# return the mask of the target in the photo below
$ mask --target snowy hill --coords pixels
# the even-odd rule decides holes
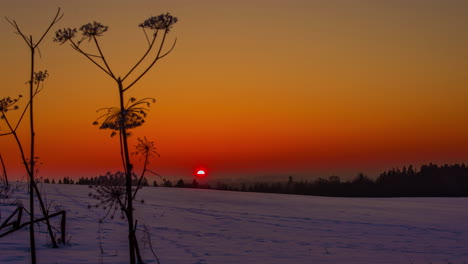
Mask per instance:
[[[230,192],[209,190],[146,187],[138,195],[145,203],[137,205],[136,214],[140,229],[145,223],[151,235],[151,242],[162,264],[186,263],[190,264],[251,263],[449,263],[468,263],[468,198],[393,198],[385,199],[363,198],[334,198],[288,195]],[[53,201],[53,205],[67,210],[67,230],[70,244],[57,249],[48,247],[45,225],[38,228],[37,243],[39,263],[110,263],[127,263],[127,243],[126,224],[117,213],[115,219],[107,219],[101,225],[98,220],[105,212],[101,209],[88,209],[88,204],[96,202],[87,196],[91,190],[86,186],[49,184],[43,186],[49,202]],[[0,263],[29,263],[28,240],[28,227],[0,239]],[[146,240],[142,238],[140,245],[146,263],[156,263]],[[1,223],[15,207],[2,204],[0,209]],[[25,190],[15,192],[9,200],[20,199],[27,205],[27,194]]]

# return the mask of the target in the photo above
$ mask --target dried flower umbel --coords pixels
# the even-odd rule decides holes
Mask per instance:
[[[76,28],[66,28],[62,29],[58,29],[60,30],[56,31],[55,36],[53,39],[53,41],[58,42],[61,44],[63,44],[67,41],[75,37],[77,30]]]
[[[120,211],[120,216],[123,220],[124,216],[125,204],[127,200],[126,187],[126,180],[124,172],[118,172],[114,173],[108,172],[104,175],[101,175],[95,185],[90,185],[89,188],[93,190],[87,195],[91,198],[98,200],[97,204],[89,204],[87,208],[101,208],[106,211],[105,215],[99,220],[102,221],[109,216],[113,219],[117,211]],[[133,178],[132,185],[137,185],[137,176],[133,174]],[[135,192],[137,188],[142,188],[137,186],[132,188],[132,191]]]
[[[98,22],[94,21],[93,23],[88,23],[86,24],[81,26],[79,30],[81,31],[84,38],[85,39],[91,40],[94,37],[100,36],[107,31],[108,31],[108,26],[106,26]]]
[[[146,137],[142,138],[144,139],[138,138],[137,139],[138,142],[136,146],[135,145],[136,151],[132,153],[135,155],[140,155],[145,158],[149,158],[157,156],[160,157],[159,153],[157,153],[157,149],[155,146],[155,142],[153,141],[149,141]]]
[[[162,14],[158,16],[153,16],[147,19],[143,22],[139,24],[139,27],[146,29],[157,30],[166,30],[169,32],[173,25],[178,21],[177,17],[172,16],[168,13],[164,14]]]
[[[14,99],[10,97],[7,97],[0,99],[0,110],[2,118],[4,114],[5,113],[12,110],[16,110],[20,107],[17,105],[16,104],[22,96],[20,95],[19,97]]]
[[[79,30],[81,32],[82,38],[76,45],[79,45],[84,39],[89,41],[96,37],[102,36],[108,29],[109,27],[104,25],[99,22],[93,21],[95,22],[85,24],[80,27]],[[64,28],[56,31],[53,40],[55,42],[59,42],[61,45],[70,40],[74,43],[72,39],[75,37],[78,31],[76,28]]]
[[[121,217],[123,218],[123,210],[122,210],[125,206],[126,193],[125,184],[125,173],[119,172],[112,174],[109,172],[104,176],[100,176],[98,184],[88,186],[95,192],[90,192],[88,196],[97,200],[99,200],[97,204],[87,206],[90,208],[93,207],[98,208],[100,207],[106,210],[106,214],[102,217],[100,221],[102,221],[110,214],[112,220],[116,212],[120,209],[121,213]]]
[[[109,129],[117,131],[121,131],[123,128],[130,129],[138,127],[142,125],[145,121],[145,119],[149,110],[150,104],[155,102],[155,99],[151,98],[146,98],[139,100],[137,100],[133,97],[129,99],[123,111],[121,111],[120,107],[112,107],[99,109],[98,111],[105,111],[106,113],[100,116],[93,124],[95,125],[99,125],[98,120],[102,118],[104,119],[99,128],[102,129]],[[115,136],[115,133],[111,134]]]
[[[33,74],[33,78],[34,84],[39,84],[40,82],[44,82],[44,81],[49,75],[47,71],[47,70],[43,71],[36,72]]]

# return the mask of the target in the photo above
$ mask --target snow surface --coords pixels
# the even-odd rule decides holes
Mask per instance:
[[[193,264],[248,263],[468,263],[468,198],[333,198],[309,196],[231,192],[209,190],[145,187],[139,194],[144,203],[138,205],[135,213],[140,227],[144,224],[148,226],[155,251],[162,264],[183,263]],[[67,209],[67,221],[70,244],[57,249],[49,248],[45,226],[41,224],[37,233],[37,249],[39,263],[100,263],[102,257],[102,263],[128,263],[126,223],[118,217],[100,224],[98,220],[105,212],[101,209],[88,209],[88,204],[96,202],[87,195],[91,191],[87,186],[44,184],[48,202],[53,201],[53,207]],[[29,263],[28,227],[0,239],[0,263]],[[145,243],[139,242],[146,263],[157,263]],[[14,210],[14,206],[0,204],[1,222]],[[27,192],[23,190],[15,192],[9,200],[20,198],[27,206]],[[100,254],[99,238],[105,253]]]

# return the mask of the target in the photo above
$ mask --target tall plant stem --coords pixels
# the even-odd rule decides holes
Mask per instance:
[[[28,46],[30,50],[30,69],[29,92],[29,99],[27,109],[29,106],[29,111],[30,145],[29,162],[28,162],[20,140],[17,135],[16,131],[26,111],[26,109],[21,116],[17,124],[14,129],[8,122],[9,129],[14,136],[20,150],[22,160],[28,174],[29,184],[30,223],[29,228],[30,230],[29,235],[30,239],[31,263],[36,264],[36,252],[34,226],[34,193],[35,191],[40,204],[41,209],[45,219],[53,247],[57,247],[50,223],[47,210],[41,197],[41,194],[35,182],[35,141],[34,118],[34,96],[38,93],[39,89],[34,89],[35,69],[35,52],[50,30],[63,16],[60,12],[60,8],[58,8],[57,13],[47,28],[36,43],[33,42],[33,38],[30,34],[29,38],[22,32],[15,20],[6,19],[11,26],[15,29],[17,34],[21,36]],[[40,81],[36,79],[38,86]]]
[[[128,137],[125,125],[126,125],[126,120],[124,100],[124,91],[122,81],[120,77],[117,80],[119,94],[120,106],[120,110],[122,114],[121,119],[120,130],[121,142],[123,149],[123,159],[125,163],[126,192],[126,205],[125,212],[127,217],[128,225],[129,254],[130,260],[130,264],[135,264],[135,234],[133,222],[133,210],[132,187],[132,173],[133,167],[130,160],[128,145]]]
[[[29,185],[30,195],[30,204],[31,220],[30,230],[31,232],[30,239],[34,239],[34,227],[32,223],[34,219],[34,190],[36,193],[36,195],[39,201],[40,207],[43,214],[46,219],[46,223],[49,235],[50,235],[52,245],[54,248],[58,248],[52,229],[48,215],[47,209],[46,209],[42,199],[41,194],[35,183],[34,175],[35,171],[35,140],[34,117],[34,97],[36,93],[36,90],[34,86],[35,60],[35,51],[37,47],[36,45],[30,45],[31,63],[30,75],[29,88],[29,104],[30,138],[30,146],[29,169],[28,171],[29,175],[29,179],[30,187]],[[34,245],[34,254],[35,256],[35,244],[30,247],[33,248]],[[30,43],[32,43],[32,36],[30,36]],[[33,250],[31,249],[31,255],[33,255]]]
[[[30,161],[28,173],[29,173],[29,187],[30,219],[30,237],[31,259],[31,263],[36,264],[36,250],[35,246],[34,221],[34,151],[35,141],[33,111],[33,85],[34,75],[35,53],[35,49],[31,44],[30,48],[31,54],[31,62],[30,75],[29,90],[30,98],[29,103],[30,125]],[[29,43],[32,43],[32,36],[30,36]]]
[[[146,170],[147,161],[145,159],[145,167],[134,193],[132,193],[132,186],[133,166],[130,159],[128,141],[127,129],[133,128],[142,124],[127,124],[128,112],[135,108],[145,109],[138,106],[146,102],[144,100],[136,102],[134,105],[127,106],[124,104],[125,98],[124,93],[134,85],[153,68],[157,61],[169,54],[175,46],[176,40],[168,51],[162,54],[165,40],[170,27],[177,22],[177,18],[171,16],[167,13],[157,17],[152,17],[138,26],[142,27],[149,45],[142,56],[122,78],[118,75],[115,75],[107,61],[101,48],[97,37],[103,34],[108,28],[96,22],[91,27],[89,23],[83,28],[92,27],[97,31],[100,27],[103,32],[86,32],[81,29],[84,40],[92,37],[94,45],[97,50],[98,54],[93,54],[86,52],[79,46],[80,42],[74,42],[72,39],[78,30],[68,28],[63,31],[61,30],[57,31],[57,37],[55,41],[62,43],[70,41],[72,48],[83,55],[101,70],[113,79],[117,85],[119,96],[119,106],[118,121],[113,121],[111,127],[101,126],[101,128],[108,128],[119,131],[120,154],[125,172],[125,188],[126,196],[125,201],[119,201],[128,222],[129,264],[136,264],[136,255],[138,255],[138,262],[142,262],[141,257],[137,252],[137,241],[135,233],[136,228],[133,212],[133,200],[140,185],[144,174]],[[164,35],[155,56],[146,68],[140,65],[147,58],[155,46],[158,31],[164,24]],[[157,29],[151,40],[146,36],[145,28]],[[133,81],[126,79],[139,67],[143,68]],[[118,122],[118,128],[116,128],[114,122]],[[124,81],[130,83],[129,85],[124,85]],[[106,115],[102,115],[109,117],[110,111]],[[143,110],[141,110],[142,114],[146,116]],[[113,137],[115,131],[112,134]]]

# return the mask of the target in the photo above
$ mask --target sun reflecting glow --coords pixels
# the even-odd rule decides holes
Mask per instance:
[[[204,170],[198,170],[196,174],[199,176],[205,176],[206,174]]]

